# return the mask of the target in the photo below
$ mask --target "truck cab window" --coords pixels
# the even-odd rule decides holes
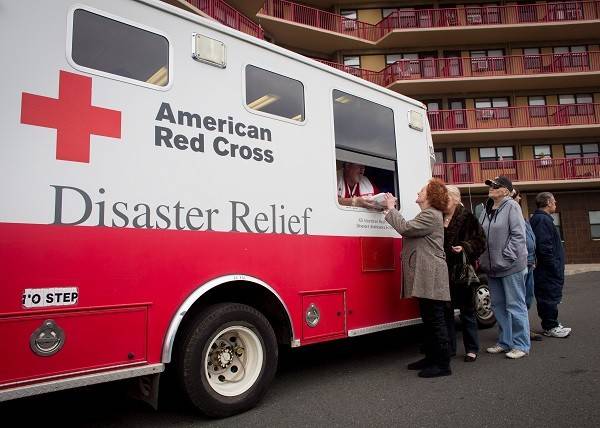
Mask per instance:
[[[303,84],[299,81],[250,65],[246,66],[246,80],[245,84],[246,90],[246,104],[248,108],[258,111],[293,120],[294,121],[303,122],[305,117],[304,92]]]
[[[333,90],[333,103],[336,155],[337,181],[337,196],[339,205],[363,208],[374,208],[372,198],[380,193],[389,192],[397,196],[396,179],[396,146],[393,110],[375,103],[337,90]]]
[[[166,86],[169,82],[169,42],[165,37],[82,9],[76,9],[73,14],[73,20],[71,58],[77,65],[122,77],[162,87]]]

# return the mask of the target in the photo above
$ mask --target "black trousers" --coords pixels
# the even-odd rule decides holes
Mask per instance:
[[[419,304],[421,315],[424,325],[425,334],[423,346],[427,360],[433,365],[443,368],[449,368],[450,360],[448,329],[445,316],[445,310],[447,302],[435,300],[419,298]]]
[[[544,330],[549,330],[559,325],[558,314],[558,305],[561,301],[562,297],[562,285],[553,284],[545,288],[543,284],[538,285],[537,282],[534,286],[538,315],[541,320],[541,325]]]
[[[460,318],[462,329],[463,342],[466,353],[479,353],[479,343],[478,328],[473,298],[473,289],[461,286],[451,284],[450,289],[452,301],[451,303],[446,304],[446,310],[445,314],[448,330],[450,354],[454,356],[457,352],[457,347],[454,308],[460,309]]]

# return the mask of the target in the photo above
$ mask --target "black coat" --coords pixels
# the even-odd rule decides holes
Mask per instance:
[[[537,263],[534,272],[534,279],[536,286],[536,290],[540,286],[545,288],[562,287],[564,280],[564,251],[559,234],[554,225],[552,216],[544,211],[537,209],[529,221],[536,238],[536,253]]]
[[[486,243],[485,233],[476,217],[465,209],[462,205],[457,206],[453,216],[448,226],[444,232],[444,248],[449,269],[451,270],[455,265],[462,264],[462,255],[454,253],[451,249],[452,246],[463,246],[467,261],[473,265],[485,249]]]

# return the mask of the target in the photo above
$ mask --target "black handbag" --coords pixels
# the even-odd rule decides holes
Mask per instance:
[[[480,281],[472,265],[467,262],[466,256],[463,249],[462,254],[462,264],[458,264],[454,266],[452,273],[451,280],[455,285],[464,287],[468,288],[476,286],[480,284]]]

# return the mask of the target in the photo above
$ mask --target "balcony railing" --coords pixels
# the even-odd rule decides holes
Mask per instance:
[[[321,60],[319,61],[348,73],[380,85],[386,86],[395,81],[404,80],[439,79],[454,79],[479,77],[520,76],[561,73],[575,73],[595,71],[600,71],[600,52],[596,51],[589,52],[556,54],[520,55],[489,57],[460,57],[400,60],[390,65],[378,72],[347,66],[337,63]]]
[[[222,0],[185,0],[190,4],[199,9],[220,23],[258,38],[264,39],[264,32],[260,26],[239,12],[224,1]]]
[[[383,72],[386,70],[378,71],[374,71],[348,66],[338,63],[324,60],[317,58],[312,58],[322,63],[330,66],[339,70],[355,76],[382,86],[386,86],[389,84],[386,80],[386,74]]]
[[[600,179],[600,157],[596,157],[570,158],[564,158],[554,159],[548,158],[529,160],[506,160],[475,162],[449,163],[439,163],[434,165],[433,176],[439,178],[450,184],[468,184],[479,183],[483,184],[486,179],[502,175],[506,176],[514,182],[547,181],[557,180]]]
[[[482,129],[517,128],[549,127],[556,126],[591,125],[600,124],[600,104],[574,104],[510,107],[481,108],[428,111],[428,118],[432,131],[450,131]]]
[[[277,18],[346,35],[372,41],[377,40],[383,36],[382,28],[368,23],[352,19],[311,7],[283,0],[266,0],[260,13]]]
[[[404,8],[393,13],[374,25],[310,7],[283,0],[266,0],[262,10],[262,14],[289,21],[375,42],[388,33],[396,29],[439,28],[469,26],[519,24],[565,22],[594,20],[600,18],[600,0],[588,1],[572,1],[500,6],[470,6],[441,9],[412,9]]]
[[[468,6],[457,8],[423,9],[405,9],[396,11],[381,21],[377,25],[382,28],[391,30],[397,29],[447,27],[464,26],[499,25],[514,24],[577,21],[599,19],[598,1],[564,1],[533,4],[498,6]]]

